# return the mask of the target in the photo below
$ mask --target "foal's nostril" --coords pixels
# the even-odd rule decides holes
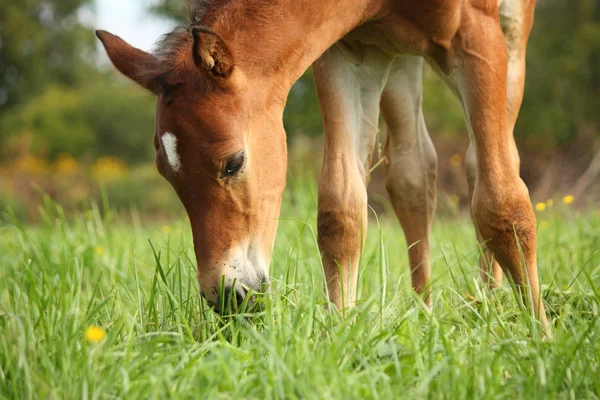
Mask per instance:
[[[246,295],[246,290],[243,288],[236,285],[235,290],[230,287],[226,287],[224,290],[224,298],[226,307],[230,304],[236,304],[239,309]]]

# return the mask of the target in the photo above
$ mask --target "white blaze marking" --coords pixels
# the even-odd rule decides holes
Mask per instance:
[[[168,162],[171,167],[175,172],[179,171],[181,167],[181,163],[179,155],[177,151],[177,138],[173,134],[169,132],[165,132],[161,137],[162,141],[167,157]]]

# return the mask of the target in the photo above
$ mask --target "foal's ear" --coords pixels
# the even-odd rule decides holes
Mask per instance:
[[[119,37],[108,32],[100,30],[96,30],[96,35],[102,43],[110,59],[116,68],[123,74],[151,92],[158,95],[162,89],[162,86],[157,78],[160,74],[160,62],[156,56],[136,48],[130,45]]]
[[[193,48],[193,56],[196,66],[200,69],[204,69],[216,76],[226,78],[230,76],[234,67],[234,59],[223,39],[216,33],[203,27],[193,27],[192,32],[194,41]]]

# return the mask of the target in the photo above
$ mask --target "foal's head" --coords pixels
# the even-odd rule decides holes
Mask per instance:
[[[268,269],[285,181],[286,147],[281,116],[282,101],[273,98],[266,87],[249,84],[244,70],[235,63],[235,56],[221,37],[215,33],[199,26],[186,29],[178,29],[163,38],[154,54],[147,53],[131,46],[117,36],[101,31],[96,32],[113,63],[119,71],[157,96],[155,142],[157,170],[174,188],[187,211],[191,223],[201,292],[210,303],[218,308],[222,281],[225,296],[233,295],[240,303],[249,290],[257,291],[268,282]]]

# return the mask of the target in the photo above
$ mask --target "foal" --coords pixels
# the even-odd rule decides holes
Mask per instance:
[[[193,233],[200,291],[216,307],[222,278],[227,291],[242,301],[248,289],[256,290],[266,282],[286,173],[286,145],[282,117],[286,98],[293,83],[312,63],[324,122],[325,148],[319,191],[318,234],[331,301],[342,307],[355,303],[358,259],[367,224],[367,180],[380,108],[388,127],[386,186],[410,247],[409,255],[413,286],[429,302],[429,237],[436,204],[436,154],[426,129],[421,108],[423,59],[440,74],[462,103],[471,141],[467,163],[473,221],[486,254],[482,263],[482,278],[492,286],[500,281],[503,269],[535,311],[546,333],[550,331],[539,293],[536,258],[536,226],[528,192],[519,175],[519,159],[512,133],[522,99],[525,70],[525,50],[533,19],[534,0],[221,0],[204,0],[191,5],[193,19],[188,29],[178,29],[164,37],[154,55],[134,48],[116,36],[102,31],[96,32],[115,66],[124,74],[158,96],[155,137],[157,170],[174,186],[189,215]]]

